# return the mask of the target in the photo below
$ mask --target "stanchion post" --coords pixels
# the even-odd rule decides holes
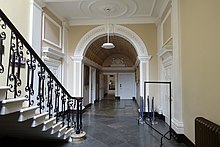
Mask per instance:
[[[143,124],[143,97],[141,95],[140,100],[140,117],[139,120],[140,118],[140,123]]]
[[[154,97],[152,97],[152,124],[154,125],[158,123],[155,121],[155,112],[154,101]]]
[[[147,101],[148,113],[148,120],[150,120],[150,107],[149,100],[149,96],[147,97]]]

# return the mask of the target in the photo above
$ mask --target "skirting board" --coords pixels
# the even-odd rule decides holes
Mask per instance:
[[[195,145],[183,134],[178,134],[172,129],[171,128],[173,138],[179,143],[183,143],[188,147],[195,147]]]
[[[183,134],[177,134],[172,128],[171,132],[173,137],[178,143],[182,143],[186,145],[188,147],[195,147],[195,145]],[[157,113],[159,112],[155,112],[155,116],[160,119],[164,121],[165,121],[165,116],[162,116],[164,115]],[[148,116],[148,112],[144,112],[144,117],[146,118]],[[138,107],[139,107],[138,103],[137,103],[136,99],[134,100],[137,106]]]

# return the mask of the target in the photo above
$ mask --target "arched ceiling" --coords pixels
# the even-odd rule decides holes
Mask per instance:
[[[103,43],[105,43],[107,39],[106,36],[105,36],[96,40],[89,46],[85,55],[87,58],[91,60],[100,65],[102,65],[105,60],[106,59],[110,56],[116,54],[120,54],[126,56],[132,61],[133,65],[135,64],[137,56],[136,50],[135,49],[130,42],[129,42],[123,38],[118,36],[110,36],[110,42],[114,44],[115,46],[115,48],[111,49],[105,49],[101,47]]]

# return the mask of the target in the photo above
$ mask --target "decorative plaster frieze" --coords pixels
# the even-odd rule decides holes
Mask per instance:
[[[133,67],[122,67],[124,68],[118,67],[103,67],[102,70],[104,72],[110,71],[108,72],[112,71],[119,72],[130,72],[128,71],[133,72],[135,71],[135,68]]]
[[[159,50],[158,54],[160,58],[161,56],[162,60],[164,60],[170,57],[171,56],[173,56],[172,51],[173,53],[173,46],[171,45],[167,45],[165,46]]]
[[[59,59],[57,60],[62,59],[63,59],[65,55],[63,55],[65,54],[61,52],[56,50],[49,47],[43,47],[43,51],[44,55],[50,58]]]
[[[86,54],[87,49],[94,39],[98,37],[103,36],[106,34],[106,29],[104,25],[102,26],[100,26],[93,29],[85,34],[81,39],[77,45],[74,53],[74,56],[84,56],[85,52]]]

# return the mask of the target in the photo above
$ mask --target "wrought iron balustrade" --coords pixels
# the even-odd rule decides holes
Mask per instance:
[[[10,89],[7,93],[5,99],[13,98],[26,97],[26,107],[39,106],[38,110],[37,108],[38,113],[49,112],[49,118],[56,117],[56,121],[62,121],[63,126],[66,125],[70,128],[72,127],[75,128],[76,134],[79,134],[82,128],[82,97],[72,97],[60,82],[49,69],[21,34],[12,23],[0,9],[0,82],[0,86],[4,86],[6,85],[10,87]]]

